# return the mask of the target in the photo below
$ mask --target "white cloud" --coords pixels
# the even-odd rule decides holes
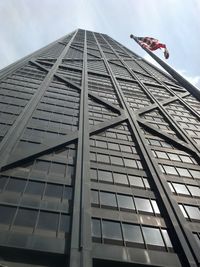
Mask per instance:
[[[176,70],[176,71],[192,84],[195,86],[196,86],[200,88],[200,75],[189,75],[186,70]],[[159,68],[164,71],[165,71],[150,55],[146,54],[142,57],[146,60],[155,66]]]
[[[193,76],[188,74],[186,70],[177,70],[177,72],[190,82],[192,84],[195,86],[196,86],[200,88],[200,75]]]

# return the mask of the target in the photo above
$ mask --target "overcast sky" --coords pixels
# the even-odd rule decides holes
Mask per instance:
[[[0,0],[0,69],[30,53],[78,28],[91,30],[108,34],[110,36],[146,59],[151,60],[139,46],[132,40],[129,37],[131,33],[138,36],[149,36],[154,37],[167,44],[168,49],[170,53],[170,58],[166,61],[169,64],[192,82],[192,83],[200,88],[200,4],[200,0]],[[163,58],[162,52],[159,51],[155,53]]]

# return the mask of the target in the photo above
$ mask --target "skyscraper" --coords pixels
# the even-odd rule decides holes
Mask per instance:
[[[1,157],[0,198],[0,266],[17,267],[69,266],[73,267],[124,266],[133,266],[194,267],[200,264],[200,140],[200,100],[191,94],[172,77],[153,66],[125,47],[106,35],[83,30],[77,30],[2,70],[0,74],[0,153]]]

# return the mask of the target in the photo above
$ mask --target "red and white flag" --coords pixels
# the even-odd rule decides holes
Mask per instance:
[[[165,44],[162,43],[158,40],[154,38],[148,37],[135,37],[140,45],[143,47],[152,51],[159,49],[164,49],[164,55],[167,60],[169,57],[169,53]],[[131,38],[133,38],[133,35],[131,35]]]

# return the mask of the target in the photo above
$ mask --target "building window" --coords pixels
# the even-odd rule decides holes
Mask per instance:
[[[150,200],[148,199],[141,198],[136,197],[134,198],[136,206],[136,207],[139,212],[146,212],[153,213],[153,210],[151,204],[150,205]]]
[[[123,209],[127,210],[125,209],[131,210],[135,210],[134,204],[133,202],[133,198],[130,196],[122,195],[118,194],[117,197],[119,207],[122,211]]]
[[[98,177],[100,181],[108,182],[112,183],[113,181],[112,177],[112,173],[107,171],[99,170],[98,171]]]
[[[122,226],[123,227],[123,231],[124,241],[125,239],[126,243],[128,243],[127,245],[132,243],[143,244],[144,247],[144,241],[143,239],[141,230],[139,226],[137,225],[129,224],[125,223],[124,222]]]
[[[159,246],[164,247],[164,243],[160,232],[159,229],[154,228],[146,227],[143,226],[142,228],[144,235],[145,243],[146,241],[147,246],[150,245],[155,246]]]
[[[120,173],[113,173],[114,181],[116,184],[128,185],[128,182],[127,175]]]
[[[102,206],[113,207],[113,208],[117,208],[116,195],[114,193],[100,192],[100,202]]]
[[[104,240],[108,240],[110,239],[117,240],[122,242],[122,235],[120,223],[118,222],[103,220],[102,223],[102,228],[103,236]]]

